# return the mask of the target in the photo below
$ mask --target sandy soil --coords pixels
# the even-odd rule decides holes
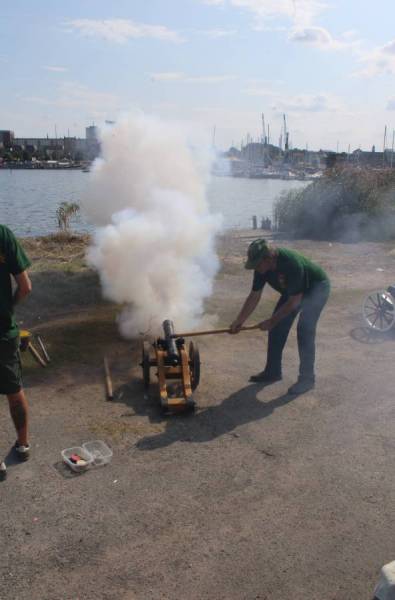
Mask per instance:
[[[9,455],[8,479],[0,485],[2,522],[0,574],[0,600],[351,600],[371,600],[381,566],[395,558],[394,388],[395,335],[366,337],[361,316],[361,304],[366,291],[387,286],[395,280],[395,260],[389,253],[391,246],[371,243],[354,245],[280,241],[280,245],[298,248],[322,264],[331,276],[334,291],[320,322],[317,349],[317,385],[314,391],[298,397],[287,396],[287,388],[296,379],[298,362],[294,330],[285,351],[284,380],[270,387],[248,384],[248,376],[264,366],[266,338],[262,332],[201,338],[202,378],[195,397],[199,407],[194,415],[163,418],[160,413],[154,383],[148,397],[144,397],[140,369],[140,343],[120,340],[114,321],[117,308],[100,300],[97,278],[83,266],[83,243],[65,244],[61,250],[31,240],[28,249],[33,258],[34,295],[18,312],[23,324],[43,334],[53,360],[48,369],[41,369],[25,354],[25,382],[31,407],[32,457],[28,463],[16,466]],[[242,232],[227,236],[221,243],[222,269],[206,311],[217,313],[220,326],[229,324],[249,289],[251,275],[242,270],[242,259],[253,232]],[[60,450],[93,439],[104,439],[115,451],[111,465],[75,476],[60,461]],[[5,401],[0,404],[1,453],[5,456],[15,438]],[[116,393],[114,402],[105,402],[101,361],[105,352],[109,356]],[[255,318],[267,316],[276,297],[268,292]]]

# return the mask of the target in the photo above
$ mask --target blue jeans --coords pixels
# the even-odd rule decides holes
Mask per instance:
[[[281,376],[282,366],[282,355],[289,332],[296,317],[299,313],[299,318],[297,328],[297,339],[300,362],[299,373],[299,378],[304,379],[314,380],[315,375],[314,371],[315,357],[315,339],[318,320],[323,309],[329,297],[330,289],[330,285],[329,281],[323,281],[313,285],[311,289],[304,295],[300,306],[277,324],[269,333],[268,339],[267,360],[265,371],[269,374],[275,376]],[[282,294],[273,312],[273,314],[290,298],[287,294]]]

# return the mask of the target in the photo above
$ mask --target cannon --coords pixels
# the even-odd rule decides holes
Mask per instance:
[[[150,367],[156,367],[158,380],[160,401],[163,411],[172,413],[195,409],[195,404],[192,393],[196,390],[200,380],[200,355],[198,346],[191,341],[186,350],[185,337],[201,336],[230,333],[230,328],[182,333],[174,333],[174,326],[172,320],[165,320],[162,325],[165,337],[159,339],[151,345],[145,340],[142,346],[142,360],[140,364],[143,374],[144,388],[148,390],[150,383]],[[252,326],[245,326],[240,329],[243,331],[258,330],[261,325],[257,324]]]
[[[174,326],[172,320],[165,320],[162,325],[164,336],[158,339],[152,344],[144,340],[142,347],[142,360],[140,364],[143,371],[144,388],[148,390],[150,383],[150,369],[156,366],[158,382],[160,402],[163,411],[171,413],[194,410],[195,406],[193,395],[200,381],[200,359],[199,350],[196,344],[190,342],[187,350],[184,337],[174,334]]]
[[[362,310],[363,317],[366,324],[370,329],[379,333],[383,333],[388,331],[395,325],[395,285],[391,285],[387,289],[377,290],[368,294],[365,298],[363,303]]]

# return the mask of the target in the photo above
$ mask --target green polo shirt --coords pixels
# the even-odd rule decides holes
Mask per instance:
[[[278,292],[282,294],[286,294],[290,296],[300,294],[307,294],[315,283],[319,283],[325,281],[329,282],[329,278],[323,269],[303,255],[295,251],[282,248],[277,248],[278,253],[276,269],[262,274],[254,270],[253,287],[253,291],[260,291],[264,286],[267,283]]]
[[[17,336],[19,332],[14,315],[14,305],[11,279],[11,275],[18,275],[27,269],[31,264],[29,260],[11,230],[7,227],[0,224],[0,341],[8,340]]]

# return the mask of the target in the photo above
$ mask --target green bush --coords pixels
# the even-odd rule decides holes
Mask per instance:
[[[335,239],[347,241],[391,239],[395,237],[395,170],[362,170],[354,168],[332,169],[320,179],[301,190],[296,190],[285,193],[275,202],[274,217],[276,229],[300,238],[321,239]]]

